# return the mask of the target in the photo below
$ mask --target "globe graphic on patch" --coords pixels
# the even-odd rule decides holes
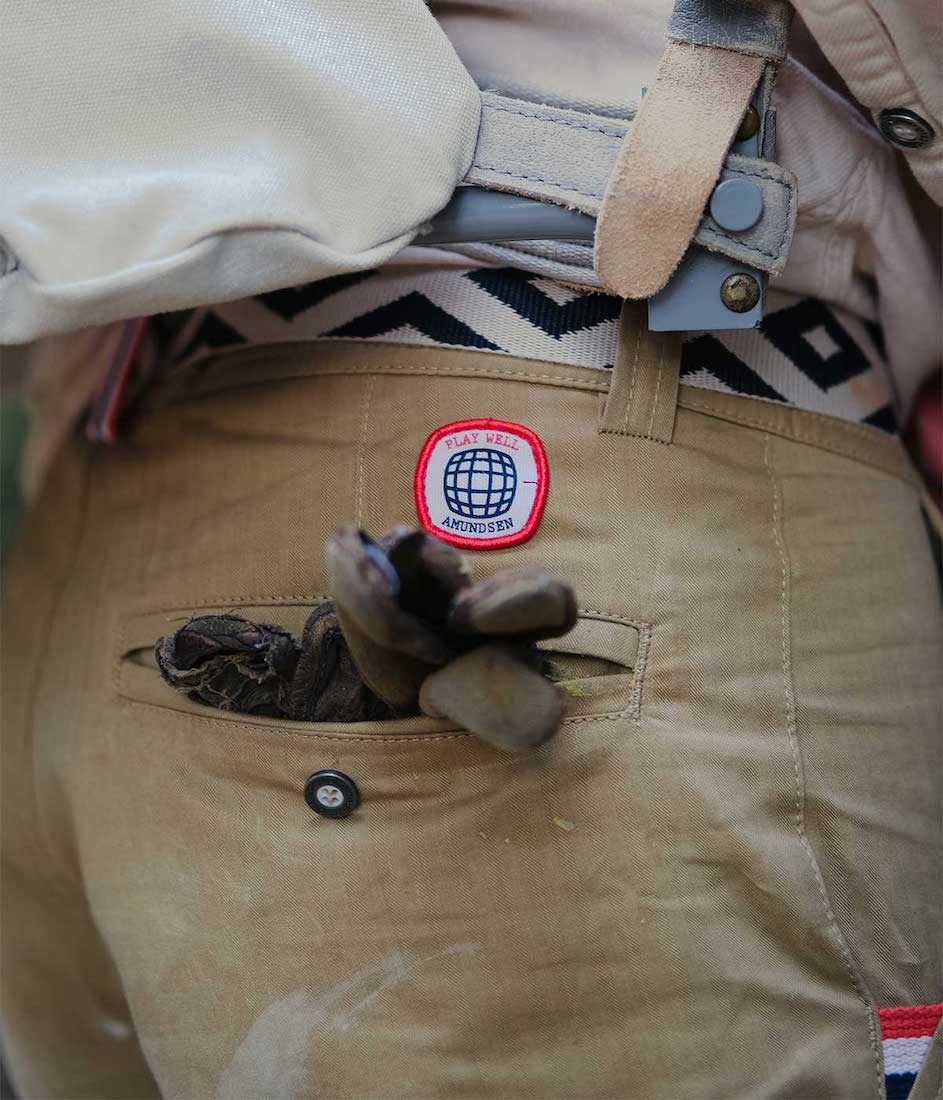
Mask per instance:
[[[444,494],[449,510],[463,517],[481,519],[498,517],[509,511],[512,506],[517,484],[517,472],[514,462],[507,454],[488,448],[471,448],[454,454],[448,461],[443,476]]]

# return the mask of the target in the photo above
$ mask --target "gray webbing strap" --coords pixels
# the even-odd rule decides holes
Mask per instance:
[[[618,119],[536,104],[489,93],[482,93],[482,117],[474,160],[464,182],[481,187],[513,193],[583,211],[595,217],[624,138],[631,126],[631,119]],[[731,234],[718,225],[708,213],[704,214],[693,239],[698,245],[769,273],[779,274],[785,265],[795,223],[796,177],[769,160],[728,154],[719,179],[748,178],[758,186],[763,196],[763,217],[747,231]]]
[[[783,0],[675,0],[667,36],[674,41],[719,48],[761,57],[776,64],[785,58],[789,26],[792,15],[791,4]]]

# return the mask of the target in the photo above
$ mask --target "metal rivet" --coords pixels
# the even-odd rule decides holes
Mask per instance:
[[[709,207],[710,213],[716,223],[723,229],[733,232],[741,232],[751,228],[759,221],[763,213],[764,205],[763,195],[759,187],[751,180],[740,178],[733,178],[724,181],[717,186],[711,196]]]
[[[753,106],[749,106],[744,116],[735,137],[735,141],[740,142],[745,141],[751,138],[757,133],[759,126],[759,116],[757,111]]]
[[[933,128],[920,116],[914,112],[903,108],[893,108],[880,111],[878,118],[879,127],[884,137],[891,142],[901,147],[920,148],[927,146],[935,136]]]
[[[720,289],[720,297],[725,307],[733,312],[740,313],[747,312],[756,306],[760,298],[760,287],[758,281],[753,277],[744,273],[735,273],[724,280]]]

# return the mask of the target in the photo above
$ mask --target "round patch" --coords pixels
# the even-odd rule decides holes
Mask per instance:
[[[543,444],[534,431],[517,424],[490,419],[459,421],[441,427],[431,434],[420,453],[414,481],[417,512],[424,529],[455,546],[474,549],[496,549],[522,543],[532,536],[540,522],[548,493],[549,471]]]

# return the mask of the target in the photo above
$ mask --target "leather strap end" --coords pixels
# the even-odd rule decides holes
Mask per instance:
[[[648,298],[666,285],[695,234],[729,148],[767,62],[763,58],[713,47],[670,41],[665,51],[654,86],[648,91],[616,159],[600,209],[595,236],[595,270],[606,291],[625,298]]]

